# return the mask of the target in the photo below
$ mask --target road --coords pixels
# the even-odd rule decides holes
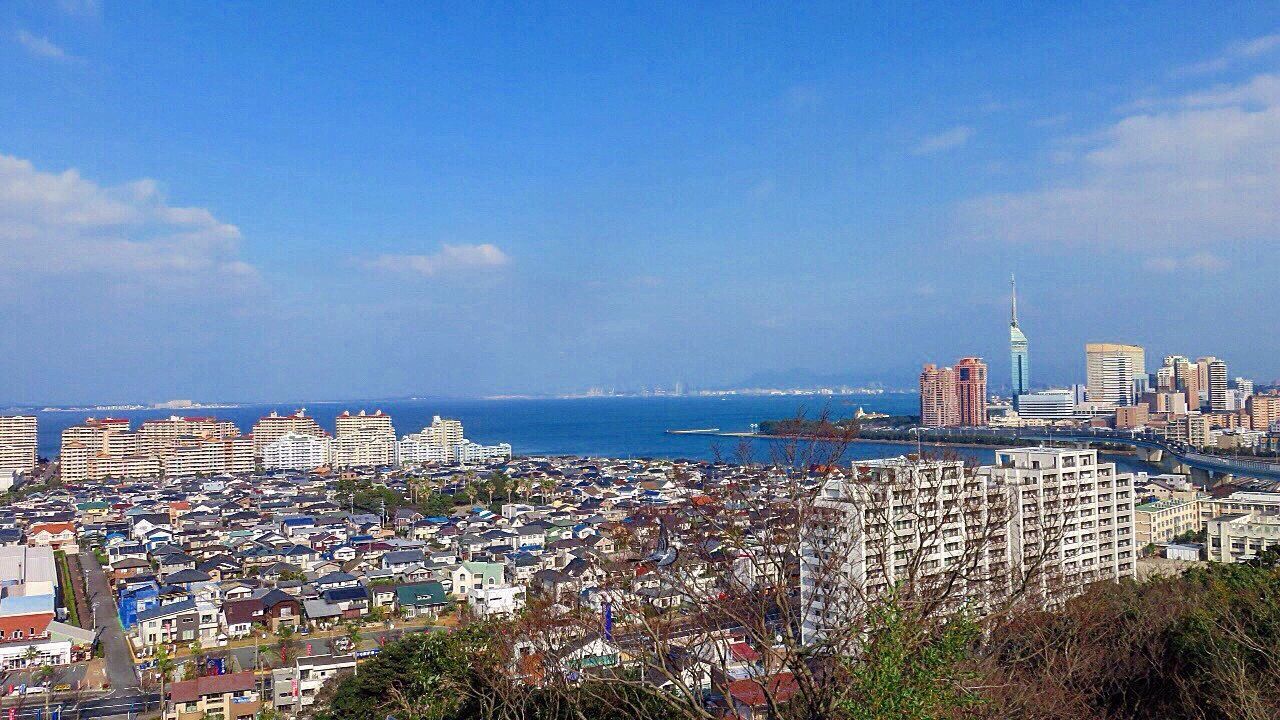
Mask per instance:
[[[23,703],[15,707],[14,720],[49,720],[54,717],[63,720],[92,720],[114,718],[135,718],[149,706],[154,712],[159,698],[158,693],[140,694],[132,692],[128,695],[118,696],[113,693],[97,698],[77,701],[73,699],[61,698],[50,700],[48,713],[45,712],[44,697],[32,695]],[[7,713],[10,705],[5,705],[0,718],[8,719]]]
[[[390,630],[366,627],[361,630],[360,650],[367,650],[380,647],[385,644],[396,640],[407,634],[423,632],[442,632],[448,629],[441,626],[414,626],[409,628],[399,627]],[[252,670],[255,666],[255,648],[251,645],[232,648],[206,648],[203,654],[207,658],[234,657],[238,667],[230,666],[226,669],[230,672],[237,669]],[[314,637],[306,635],[295,635],[293,643],[293,657],[328,654],[332,652],[330,644],[336,637]],[[281,667],[279,639],[273,638],[261,642],[268,648],[261,658],[263,669]],[[308,654],[308,644],[311,650]],[[184,657],[178,661],[188,659]]]
[[[105,654],[107,677],[111,688],[123,690],[140,688],[140,684],[128,646],[118,618],[113,596],[109,589],[106,576],[96,557],[86,548],[79,553],[81,565],[87,573],[87,586],[95,616],[98,637]]]

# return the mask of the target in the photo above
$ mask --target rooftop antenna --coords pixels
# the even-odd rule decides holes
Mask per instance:
[[[1018,327],[1016,289],[1016,276],[1011,273],[1011,285],[1012,289],[1011,304],[1011,327]]]

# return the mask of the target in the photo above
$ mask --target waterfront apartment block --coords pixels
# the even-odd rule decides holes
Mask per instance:
[[[339,468],[388,466],[394,463],[396,455],[396,434],[390,417],[378,410],[371,414],[362,410],[354,414],[346,410],[336,418],[336,432],[332,445],[332,464]]]
[[[321,428],[313,417],[307,415],[305,407],[287,415],[281,415],[274,411],[258,420],[255,424],[252,431],[255,457],[263,457],[265,447],[287,434],[291,433],[319,437],[327,437],[328,433]]]
[[[1275,423],[1280,422],[1280,395],[1251,395],[1246,402],[1246,408],[1251,420],[1250,425],[1253,430],[1268,431]]]
[[[221,440],[239,437],[240,431],[233,422],[212,417],[175,415],[167,418],[144,420],[137,431],[139,452],[159,455],[163,455],[176,446],[184,439],[200,439]]]
[[[277,469],[310,470],[329,465],[332,457],[332,440],[326,435],[317,435],[289,432],[279,437],[263,448],[263,467],[268,470]]]
[[[37,419],[33,416],[0,416],[0,475],[13,472],[28,473],[34,469],[37,458]]]
[[[161,476],[210,475],[231,472],[250,472],[254,469],[251,440],[240,436],[234,424],[212,418],[187,418],[175,417],[146,421],[136,432],[131,430],[129,420],[116,418],[90,419],[63,431],[60,458],[60,471],[63,480],[70,483],[118,478],[136,479]]]
[[[463,427],[460,421],[435,416],[431,424],[418,433],[406,434],[396,445],[396,464],[407,466],[453,463],[462,464],[508,459],[512,456],[512,447],[506,443],[485,446],[472,442],[464,436]]]
[[[959,424],[965,426],[985,426],[987,422],[987,366],[979,357],[967,357],[962,359],[955,365],[957,401],[957,407],[959,415]]]
[[[959,399],[956,389],[956,375],[954,369],[950,367],[939,368],[936,364],[929,363],[924,366],[919,379],[921,424],[926,427],[945,427],[958,425],[960,421],[959,406]]]

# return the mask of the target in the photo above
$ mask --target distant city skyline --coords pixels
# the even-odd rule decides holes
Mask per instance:
[[[1176,352],[1224,357],[1232,373],[1266,382],[1280,375],[1280,337],[1265,331],[1275,316],[1280,230],[1280,7],[1195,3],[1141,9],[1107,3],[985,10],[951,4],[874,8],[819,3],[802,7],[479,8],[265,6],[234,14],[219,7],[102,3],[5,3],[0,14],[0,152],[0,333],[11,342],[0,358],[0,404],[90,404],[190,398],[210,401],[576,393],[594,387],[728,387],[755,377],[817,376],[911,388],[924,362],[971,356],[986,358],[992,392],[1010,390],[1009,274],[1017,273],[1019,324],[1034,343],[1033,389],[1084,382],[1082,347],[1089,342],[1137,343],[1153,358]]]

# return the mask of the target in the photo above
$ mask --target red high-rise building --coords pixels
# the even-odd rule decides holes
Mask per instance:
[[[921,424],[926,427],[942,427],[958,425],[960,421],[955,371],[951,367],[939,368],[934,364],[926,364],[920,376],[920,392]]]
[[[959,424],[967,426],[985,426],[987,422],[987,367],[980,357],[967,357],[962,359],[955,365],[955,381],[957,397]]]

